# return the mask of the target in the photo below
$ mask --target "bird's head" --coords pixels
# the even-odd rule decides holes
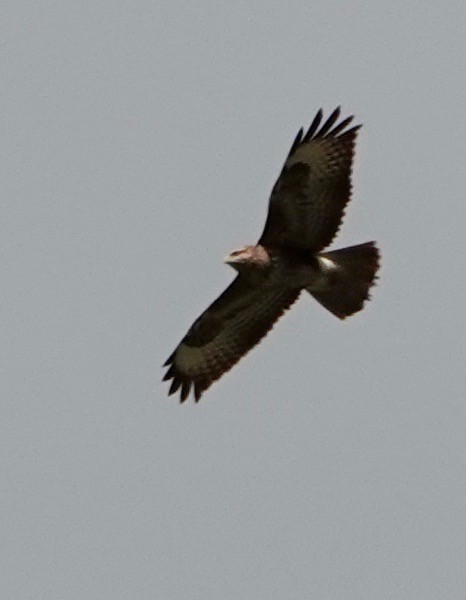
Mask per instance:
[[[228,264],[238,271],[243,269],[250,268],[267,267],[270,263],[270,258],[266,250],[261,245],[251,246],[250,245],[238,250],[236,250],[230,253],[225,259],[225,263]]]

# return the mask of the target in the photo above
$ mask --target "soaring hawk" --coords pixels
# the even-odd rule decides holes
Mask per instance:
[[[361,124],[349,128],[353,115],[339,122],[340,112],[339,106],[321,126],[323,113],[319,110],[306,133],[301,129],[295,138],[281,173],[271,193],[268,214],[264,230],[257,244],[231,252],[225,261],[237,271],[236,277],[223,293],[199,316],[165,364],[168,368],[163,380],[171,380],[169,395],[180,389],[180,401],[184,403],[192,389],[196,403],[210,385],[219,378],[264,337],[278,319],[298,298],[302,290],[306,290],[321,304],[338,318],[343,319],[362,309],[379,266],[379,254],[374,241],[338,250],[322,252],[332,241],[339,228],[351,191],[351,170],[356,136]]]

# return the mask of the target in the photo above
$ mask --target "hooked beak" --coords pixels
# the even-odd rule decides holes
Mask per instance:
[[[226,264],[232,265],[236,263],[241,262],[241,255],[236,252],[232,252],[225,257],[224,262]]]

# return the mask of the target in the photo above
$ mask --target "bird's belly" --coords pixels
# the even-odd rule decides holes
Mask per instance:
[[[312,265],[301,264],[290,269],[288,268],[283,270],[281,274],[281,280],[286,283],[289,287],[301,289],[317,283],[320,276],[320,270]]]

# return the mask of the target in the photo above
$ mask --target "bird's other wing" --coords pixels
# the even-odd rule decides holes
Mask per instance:
[[[169,394],[173,394],[180,388],[180,401],[184,402],[193,388],[195,401],[199,401],[203,392],[235,364],[264,337],[278,319],[295,301],[301,291],[262,285],[255,286],[246,281],[243,276],[238,275],[234,281],[194,323],[186,335],[164,365],[169,367],[163,380],[172,380]]]
[[[269,203],[269,210],[264,230],[258,243],[271,246],[288,246],[317,252],[329,245],[339,228],[351,191],[351,183],[350,179],[355,140],[360,124],[347,129],[354,116],[347,117],[339,123],[340,110],[339,106],[321,126],[323,113],[320,109],[306,134],[301,129],[294,141],[282,171],[272,191]]]

